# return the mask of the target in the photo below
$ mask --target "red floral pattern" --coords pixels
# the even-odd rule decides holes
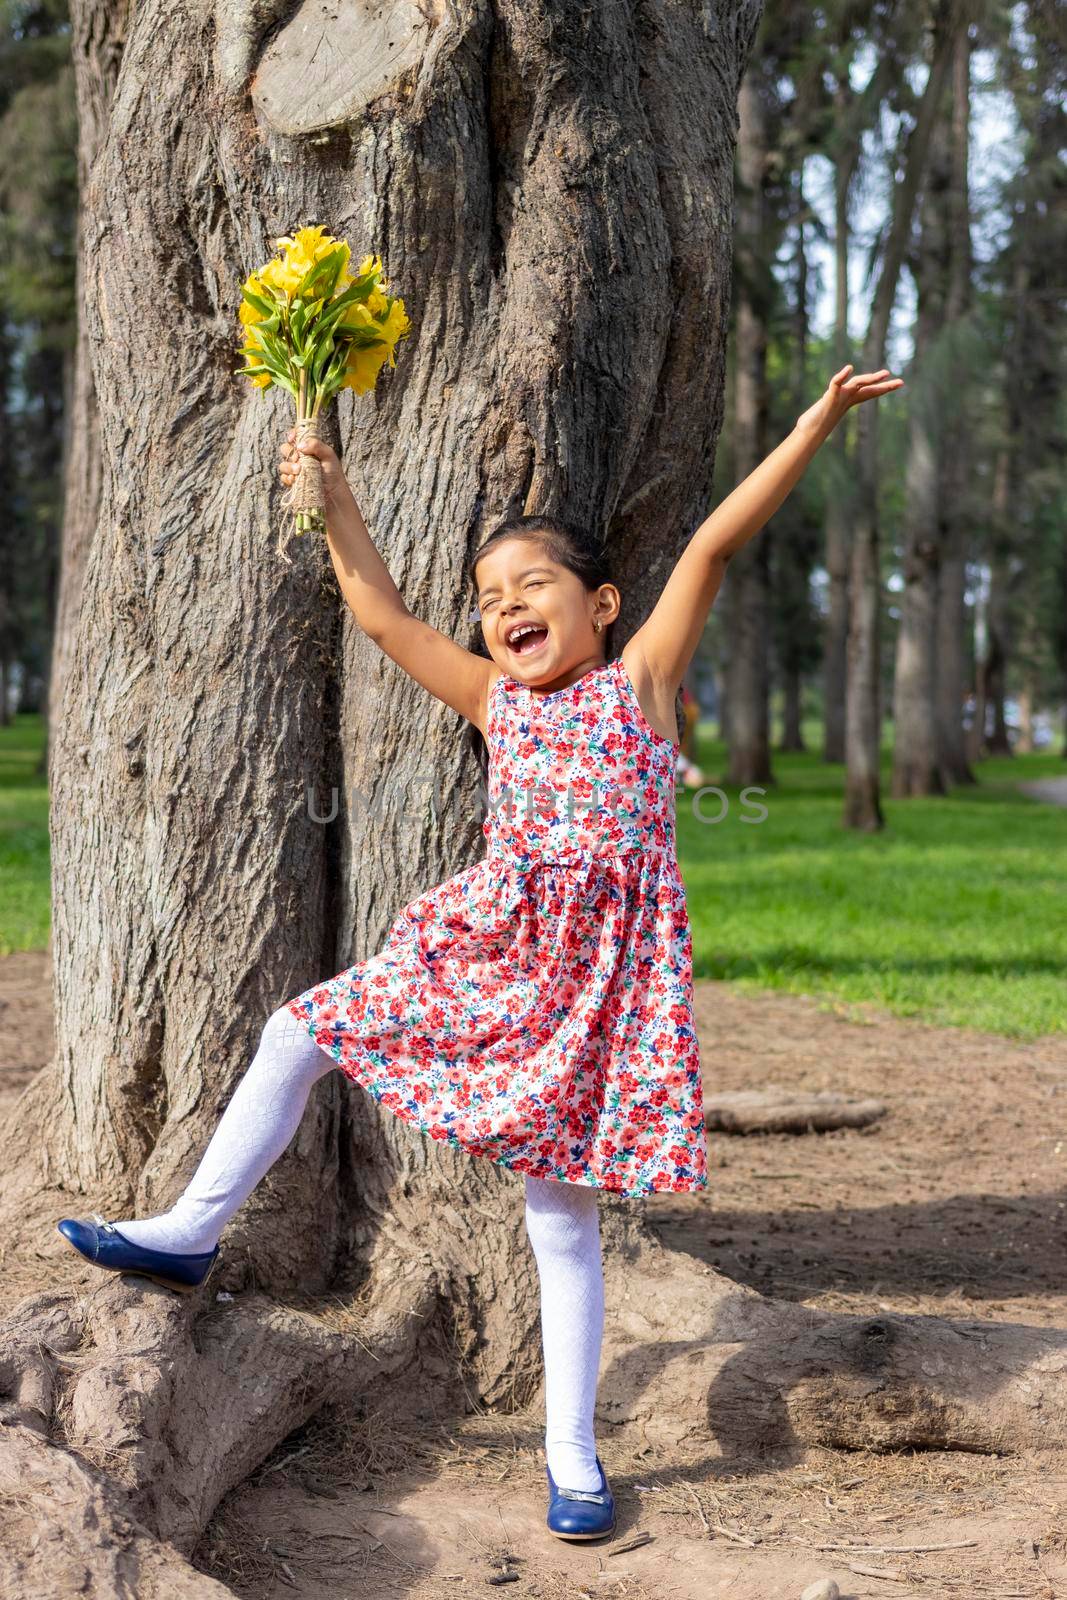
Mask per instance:
[[[674,834],[674,778],[678,745],[650,727],[619,657],[557,692],[539,696],[505,674],[494,682],[489,705],[489,810],[482,828],[489,846],[485,858],[418,897],[398,914],[379,953],[287,1003],[343,1071],[387,1108],[428,1135],[526,1174],[600,1188],[627,1196],[705,1188],[707,1167],[699,1059],[692,1007],[692,941]]]

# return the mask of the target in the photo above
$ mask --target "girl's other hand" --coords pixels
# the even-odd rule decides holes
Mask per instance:
[[[851,376],[853,369],[850,363],[832,377],[824,394],[818,401],[797,419],[797,428],[818,433],[824,437],[830,433],[851,406],[890,392],[903,386],[904,379],[891,377],[888,369]]]
[[[322,465],[323,488],[327,510],[335,509],[351,491],[338,458],[332,447],[320,440],[307,438],[299,451],[296,446],[296,430],[295,425],[287,434],[279,456],[278,469],[282,483],[288,488],[294,483],[303,454],[315,456]]]

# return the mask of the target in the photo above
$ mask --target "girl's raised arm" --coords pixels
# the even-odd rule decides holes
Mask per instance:
[[[676,564],[650,616],[627,644],[652,703],[662,705],[669,714],[722,582],[728,560],[761,529],[786,498],[816,452],[851,406],[901,387],[903,379],[889,377],[888,369],[850,377],[850,364],[833,376],[822,398],[799,418],[793,430],[731,493],[697,529]]]
[[[460,713],[484,733],[488,691],[499,670],[491,661],[462,647],[410,611],[374,544],[334,450],[320,440],[310,439],[300,448],[318,458],[322,466],[328,546],[341,593],[364,633],[429,692]],[[282,482],[292,483],[298,463],[294,429],[290,431],[278,462]]]

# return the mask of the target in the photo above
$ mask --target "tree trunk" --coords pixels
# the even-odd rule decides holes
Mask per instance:
[[[925,419],[918,414],[917,395],[913,390],[910,415],[905,507],[905,539],[902,564],[903,588],[894,683],[894,757],[892,791],[895,798],[943,793],[938,760],[936,635],[938,578],[941,553],[938,523],[937,466]]]
[[[969,463],[972,457],[971,428],[965,394],[960,404],[945,403],[944,449],[940,465],[943,501],[943,553],[938,576],[937,611],[937,707],[939,775],[942,789],[976,782],[968,758],[963,712],[971,672],[966,603],[968,553],[971,547],[974,518]],[[956,29],[952,69],[953,73],[949,202],[949,276],[944,319],[950,335],[961,326],[970,306],[973,263],[970,230],[969,179],[970,36],[965,22]]]
[[[824,761],[844,762],[848,622],[848,589],[850,502],[849,435],[847,421],[835,430],[828,444],[830,470],[825,521],[825,564],[828,580],[828,607],[824,639]],[[835,278],[834,358],[836,371],[848,361],[848,327],[849,193],[858,153],[858,138],[838,152],[834,171],[835,221],[834,246]],[[846,79],[837,83],[834,103],[841,117],[851,92]]]
[[[941,785],[946,793],[953,786],[975,783],[975,779],[968,760],[963,715],[970,672],[966,599],[967,579],[967,543],[970,532],[953,517],[947,530],[939,574],[937,605],[937,652],[938,742]],[[954,466],[949,473],[949,484],[959,479]]]
[[[987,646],[984,667],[984,684],[987,716],[992,709],[992,725],[984,737],[984,750],[987,755],[1009,755],[1013,753],[1006,719],[1006,672],[1010,646],[1009,598],[1011,581],[1008,569],[1008,553],[1002,546],[994,550],[990,572],[990,589],[987,618]]]
[[[779,748],[784,752],[805,751],[803,732],[803,690],[805,675],[818,664],[813,610],[810,597],[812,569],[818,553],[818,529],[813,523],[802,492],[797,492],[778,514],[782,534],[774,548],[774,596],[777,615],[783,697],[783,721]],[[790,387],[793,413],[798,416],[807,406],[808,290],[808,269],[805,224],[808,213],[803,187],[804,167],[802,162],[794,177],[796,245]]]
[[[14,589],[18,539],[23,530],[20,526],[21,518],[6,514],[0,527],[0,726],[7,726],[10,720],[8,670],[11,651],[10,646],[15,620]],[[6,438],[11,438],[13,419],[11,401],[11,391],[16,378],[15,361],[15,343],[7,328],[5,319],[0,316],[0,419]],[[13,452],[9,447],[0,459],[0,497],[5,508],[15,506],[18,486]]]
[[[999,582],[995,570],[1004,546],[1009,518],[1009,497],[1014,477],[1012,449],[1003,444],[996,452],[992,476],[992,487],[983,560],[983,574],[975,602],[974,661],[974,714],[967,744],[968,763],[980,760],[987,752],[987,723],[997,665],[999,618],[999,598],[994,599],[994,589]]]
[[[766,453],[767,409],[766,367],[767,333],[761,285],[764,200],[767,151],[761,88],[754,71],[743,79],[739,96],[738,181],[735,240],[738,257],[736,273],[734,475],[737,484],[749,475]],[[740,786],[770,782],[768,634],[770,619],[770,538],[766,529],[731,559],[724,583],[726,614],[726,696],[729,706],[728,783]]]
[[[881,736],[880,669],[881,590],[879,560],[878,496],[878,408],[876,403],[859,407],[856,464],[857,495],[854,515],[849,584],[849,622],[846,709],[846,789],[843,819],[845,827],[870,831],[883,827],[880,799],[880,740]],[[948,72],[958,19],[950,0],[940,10],[932,60],[912,132],[908,138],[903,177],[893,190],[891,220],[861,359],[861,371],[879,370],[883,363],[888,326],[932,129]]]
[[[1020,754],[1029,754],[1035,751],[1034,726],[1034,716],[1036,676],[1031,668],[1026,673],[1018,695],[1019,711],[1019,730],[1016,747],[1016,752]]]
[[[803,717],[803,687],[799,671],[793,665],[784,668],[783,699],[783,721],[780,748],[783,752],[801,753],[805,750],[802,727]]]
[[[1005,710],[1007,665],[1013,644],[1011,623],[1012,555],[1018,539],[1016,518],[1021,501],[1021,466],[1025,447],[1025,424],[1029,378],[1026,359],[1025,309],[1029,290],[1029,265],[1025,249],[1019,246],[1016,253],[1012,274],[1012,333],[1005,363],[1005,445],[998,455],[994,479],[984,653],[980,665],[984,705],[979,748],[989,755],[1012,755]],[[1025,216],[1013,219],[1021,240],[1026,240]],[[989,706],[993,709],[992,728],[987,730]]]
[[[915,355],[908,376],[908,437],[904,503],[903,578],[895,665],[892,794],[898,798],[944,793],[939,757],[938,720],[938,590],[949,504],[942,492],[948,466],[949,409],[956,403],[945,385],[946,355],[944,347],[953,332],[947,314],[953,241],[951,223],[953,167],[950,121],[956,110],[954,102],[933,130],[921,206],[921,227],[913,271],[917,288],[917,313],[914,332]]]
[[[282,233],[319,218],[361,250],[377,248],[415,323],[394,376],[358,405],[347,392],[331,425],[377,544],[423,616],[466,644],[469,597],[455,588],[465,553],[509,507],[562,513],[608,540],[624,596],[623,635],[639,624],[707,504],[722,407],[737,91],[759,15],[758,0],[699,8],[608,3],[594,12],[557,0],[364,9],[151,0],[136,8],[79,0],[71,18],[82,135],[81,304],[52,716],[54,1060],[18,1101],[7,1124],[0,1224],[29,1261],[65,1210],[159,1212],[184,1188],[271,1012],[292,995],[374,951],[403,903],[473,860],[481,841],[475,767],[459,721],[362,636],[339,601],[322,546],[304,546],[293,569],[275,561],[276,450],[291,417],[287,399],[235,377],[239,283]],[[238,1295],[232,1304],[115,1279],[15,1309],[0,1334],[0,1394],[12,1423],[0,1439],[0,1482],[35,1480],[45,1536],[25,1552],[24,1590],[38,1592],[52,1533],[67,1550],[90,1503],[99,1533],[84,1592],[108,1593],[107,1536],[144,1541],[141,1593],[175,1582],[159,1538],[187,1553],[220,1497],[333,1392],[410,1368],[429,1327],[441,1326],[465,1387],[486,1405],[525,1401],[539,1378],[536,1274],[519,1224],[521,1187],[500,1168],[432,1145],[333,1073],[313,1098],[293,1143],[227,1229],[212,1286]],[[274,1296],[320,1296],[338,1286],[367,1296],[361,1335],[330,1336],[320,1314],[283,1311]],[[606,1224],[644,1248],[643,1228],[609,1203]],[[346,801],[325,823],[335,785]]]
[[[99,0],[94,4],[71,5],[71,44],[78,108],[78,204],[75,289],[79,311],[73,361],[64,364],[65,410],[64,450],[60,467],[63,485],[63,528],[56,590],[53,639],[45,701],[51,753],[51,732],[63,695],[77,629],[88,549],[100,521],[105,463],[95,389],[89,322],[83,311],[87,296],[87,254],[92,252],[86,229],[103,227],[98,196],[90,184],[94,164],[107,138],[119,71],[133,9],[133,0]]]

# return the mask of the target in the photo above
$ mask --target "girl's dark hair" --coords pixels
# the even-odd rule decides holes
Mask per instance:
[[[509,539],[522,538],[541,546],[551,559],[576,575],[590,591],[614,580],[604,548],[560,518],[546,515],[508,517],[493,529],[469,559],[466,576],[473,591],[476,586],[476,566],[489,551]],[[613,658],[614,621],[605,630],[605,653],[607,660]],[[477,607],[471,615],[472,622],[477,622]],[[486,654],[483,641],[481,651]]]
[[[614,583],[606,551],[591,538],[560,518],[546,515],[510,516],[494,528],[469,559],[466,574],[471,590],[476,593],[476,565],[488,552],[508,539],[522,538],[541,546],[551,559],[576,575],[590,592],[605,583]],[[479,729],[470,724],[467,734],[478,760],[484,782],[489,760]],[[488,656],[475,607],[470,616],[473,631],[472,648],[475,653]],[[605,630],[604,639],[606,660],[613,659],[615,625],[613,621]]]

